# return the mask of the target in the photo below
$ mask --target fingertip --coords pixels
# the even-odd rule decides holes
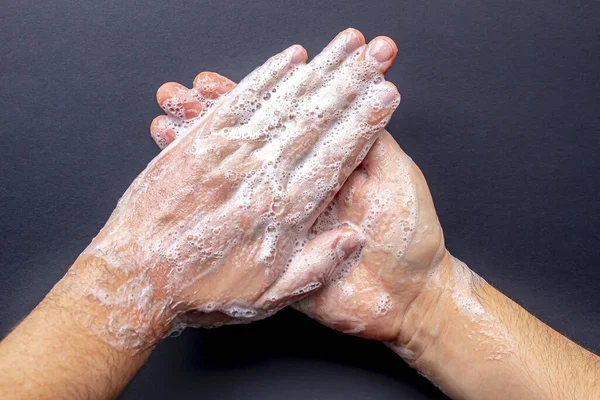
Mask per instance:
[[[352,27],[350,27],[345,30],[347,32],[349,32],[356,36],[361,44],[361,45],[366,43],[366,41],[365,37],[363,33],[357,29]]]
[[[400,102],[400,95],[396,85],[387,81],[381,85],[376,94],[372,109],[368,118],[368,123],[373,126],[381,123],[385,120],[388,119],[398,106]]]
[[[308,58],[308,54],[306,49],[302,46],[298,44],[293,44],[283,52],[289,56],[289,62],[292,64],[298,64],[305,63]]]
[[[367,51],[368,56],[370,57],[380,64],[379,71],[385,73],[393,63],[398,53],[398,48],[395,42],[390,38],[386,36],[378,36],[371,41],[368,46]]]
[[[388,106],[392,106],[395,108],[400,103],[401,97],[400,93],[396,85],[389,81],[385,81],[386,88],[386,92],[382,101],[384,105]]]
[[[156,94],[156,99],[159,106],[163,107],[164,103],[168,100],[174,97],[178,97],[182,91],[188,90],[186,87],[176,82],[167,82],[160,86]]]
[[[332,43],[343,38],[346,42],[344,48],[347,53],[351,53],[355,50],[364,45],[366,41],[364,35],[358,30],[354,28],[348,28],[340,33],[332,42]]]
[[[151,136],[161,150],[167,147],[171,143],[175,140],[175,134],[173,130],[169,127],[168,121],[168,117],[165,115],[158,115],[152,122],[150,128],[150,132]]]

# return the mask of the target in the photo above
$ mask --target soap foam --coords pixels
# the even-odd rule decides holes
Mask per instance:
[[[207,99],[195,88],[187,95],[202,104],[202,113],[196,118],[184,121],[182,104],[170,101],[162,105],[174,114],[161,122],[177,136],[175,142],[154,159],[132,184],[119,202],[104,231],[102,240],[92,242],[88,251],[97,256],[110,258],[112,254],[119,254],[111,265],[126,265],[143,278],[114,292],[97,292],[96,300],[117,310],[137,309],[143,317],[129,325],[118,319],[124,330],[138,334],[149,329],[142,321],[156,319],[156,313],[183,306],[178,296],[189,288],[199,288],[198,282],[229,267],[246,268],[261,265],[265,268],[265,286],[269,286],[295,262],[310,238],[332,228],[350,226],[364,232],[373,228],[372,221],[386,199],[382,197],[370,205],[372,212],[358,225],[340,221],[337,211],[337,199],[327,208],[329,216],[318,220],[309,236],[309,227],[342,185],[344,175],[355,168],[388,121],[389,116],[374,124],[366,122],[372,114],[383,109],[381,103],[390,90],[373,60],[358,61],[365,45],[341,62],[341,44],[328,51],[339,54],[338,58],[317,57],[315,63],[295,66],[283,73],[291,55],[285,52],[267,61],[268,68],[257,69],[227,95],[219,99]],[[231,301],[212,305],[204,311],[217,310],[233,318],[237,322],[262,318],[277,310],[259,310]],[[209,186],[212,180],[232,183],[226,198],[212,198],[220,187]],[[358,264],[361,255],[359,250],[342,265],[342,275]],[[307,293],[317,288],[320,282],[313,282],[294,291],[290,297]],[[240,258],[238,251],[251,248],[252,260]],[[338,253],[330,251],[315,257],[327,257],[333,261],[340,257]],[[157,283],[153,277],[165,269],[166,282]],[[193,195],[202,206],[189,210]],[[190,172],[190,162],[199,172],[200,178]],[[183,207],[187,216],[181,220],[179,207]],[[176,146],[188,137],[188,147]],[[312,136],[316,143],[301,143]],[[156,299],[155,286],[161,294],[162,300]],[[387,108],[395,107],[399,99],[395,99]],[[298,274],[306,274],[306,270],[298,267]],[[281,74],[281,79],[272,81],[274,75]],[[182,221],[172,225],[170,218]],[[133,246],[136,254],[128,253]]]

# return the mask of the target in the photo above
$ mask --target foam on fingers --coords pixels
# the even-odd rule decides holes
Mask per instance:
[[[309,64],[310,69],[317,71],[326,71],[335,68],[347,57],[359,48],[365,44],[365,39],[363,34],[359,31],[353,28],[349,28],[339,33]]]
[[[191,119],[199,116],[202,112],[202,102],[194,93],[184,86],[174,82],[168,82],[160,87],[157,92],[156,98],[159,105],[165,112],[173,117],[180,119]]]
[[[259,97],[282,79],[286,73],[296,66],[303,64],[307,58],[307,52],[301,45],[293,45],[282,52],[268,59],[264,64],[253,71],[237,85],[233,92],[237,95],[248,97],[255,95]]]
[[[234,82],[219,74],[214,72],[202,72],[194,78],[193,86],[195,90],[197,90],[200,95],[208,99],[215,99],[221,96],[221,95],[229,93],[236,85]]]
[[[150,129],[151,136],[161,150],[167,147],[171,143],[175,140],[176,134],[170,126],[170,122],[168,116],[164,115],[159,115],[152,121]]]

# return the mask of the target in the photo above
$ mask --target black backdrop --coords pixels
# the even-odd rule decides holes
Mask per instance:
[[[148,126],[159,110],[154,101],[155,89],[169,79],[187,84],[202,70],[215,70],[237,81],[269,56],[297,41],[313,55],[344,27],[355,26],[369,38],[385,33],[397,41],[400,55],[387,77],[399,86],[403,100],[388,129],[426,173],[451,251],[493,284],[562,333],[593,350],[600,351],[600,281],[599,118],[600,102],[600,7],[598,2],[537,0],[411,1],[118,1],[3,1],[0,5],[0,121],[2,140],[0,203],[0,334],[4,334],[41,300],[103,224],[122,192],[158,151],[148,135]],[[207,331],[191,330],[163,342],[122,396],[126,399],[193,398],[216,399],[421,399],[445,397],[383,346],[333,332],[289,309],[272,318],[252,325]]]

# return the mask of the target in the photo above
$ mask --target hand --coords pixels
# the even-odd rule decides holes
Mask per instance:
[[[397,88],[383,80],[381,73],[389,67],[397,51],[390,39],[378,38],[365,47],[362,35],[353,29],[342,32],[313,62],[305,65],[306,51],[299,46],[293,46],[270,60],[251,74],[173,144],[150,163],[125,193],[106,225],[80,257],[61,286],[111,308],[111,323],[104,334],[116,345],[130,346],[155,340],[177,325],[211,326],[262,318],[315,290],[328,280],[342,261],[360,245],[360,238],[351,228],[343,227],[315,235],[308,232],[315,220],[364,156],[387,122],[399,99]]]
[[[375,144],[361,165],[350,177],[329,207],[321,215],[312,230],[317,233],[344,226],[352,226],[366,238],[360,257],[351,258],[344,263],[341,273],[326,287],[296,305],[298,309],[325,324],[340,331],[386,342],[396,341],[402,335],[403,325],[408,308],[424,291],[425,284],[437,273],[440,263],[446,256],[442,232],[428,187],[421,172],[414,162],[400,148],[393,138],[386,132]]]
[[[424,289],[431,278],[437,279],[451,258],[444,247],[443,235],[425,179],[417,166],[400,148],[386,131],[373,147],[362,164],[350,177],[332,203],[321,215],[312,229],[312,235],[332,229],[351,227],[362,233],[365,241],[359,254],[346,261],[332,283],[294,306],[326,325],[344,332],[387,342],[407,342],[411,338],[416,325],[407,315],[410,305],[428,304],[436,294]],[[151,133],[159,145],[166,146],[177,137],[180,127],[202,118],[203,114],[219,96],[236,86],[233,82],[215,73],[203,72],[194,80],[194,88],[188,89],[179,84],[168,83],[159,88],[156,100],[169,115],[156,117],[151,127]],[[173,113],[173,108],[181,111]]]

